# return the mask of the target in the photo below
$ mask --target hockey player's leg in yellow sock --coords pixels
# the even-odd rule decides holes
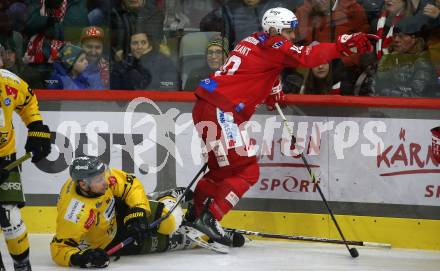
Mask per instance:
[[[15,270],[30,270],[29,253],[29,243],[27,229],[21,216],[20,209],[15,205],[0,205],[0,224],[3,231],[8,250],[14,262],[14,266]]]

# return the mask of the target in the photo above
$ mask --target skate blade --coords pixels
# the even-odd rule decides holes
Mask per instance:
[[[229,252],[229,247],[216,242],[209,243],[202,238],[207,235],[191,227],[184,226],[182,227],[185,227],[185,231],[186,235],[188,238],[199,246],[210,250],[220,254],[228,254]]]

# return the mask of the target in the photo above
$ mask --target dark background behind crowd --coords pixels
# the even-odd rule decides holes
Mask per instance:
[[[18,74],[35,89],[94,89],[192,91],[201,79],[205,78],[221,66],[228,54],[240,40],[256,31],[261,31],[261,17],[267,9],[279,6],[292,10],[298,18],[299,25],[295,32],[297,45],[312,46],[321,42],[334,42],[338,35],[362,32],[376,34],[380,39],[375,44],[375,51],[364,55],[347,57],[310,69],[286,69],[281,76],[285,93],[409,97],[440,97],[440,0],[236,0],[223,1],[218,0],[2,0],[0,4],[0,67]]]

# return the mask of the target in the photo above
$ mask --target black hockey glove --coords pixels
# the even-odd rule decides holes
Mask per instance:
[[[25,147],[26,152],[32,152],[33,155],[32,160],[33,163],[39,162],[39,161],[48,156],[51,151],[51,134],[49,129],[47,125],[44,125],[42,121],[34,121],[28,125],[28,134],[27,141]]]
[[[72,266],[78,266],[82,268],[104,268],[108,266],[110,261],[109,262],[109,257],[106,252],[102,249],[98,248],[94,249],[88,249],[77,253],[72,255],[70,259],[70,262]]]
[[[145,210],[139,207],[136,207],[128,209],[127,214],[124,219],[124,223],[126,226],[128,234],[134,238],[137,245],[142,245],[145,240],[148,236],[148,222]]]

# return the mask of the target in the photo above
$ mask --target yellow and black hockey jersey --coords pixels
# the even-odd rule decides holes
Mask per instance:
[[[26,126],[32,122],[42,120],[39,110],[38,103],[36,97],[26,82],[16,75],[8,70],[0,69],[0,92],[1,90],[0,99],[1,106],[0,115],[0,158],[16,152],[15,139],[15,134],[12,122],[12,117],[14,110],[18,113]]]
[[[105,194],[99,197],[91,198],[78,194],[76,189],[77,184],[69,178],[63,186],[60,193],[57,205],[57,209],[58,213],[57,218],[56,233],[50,245],[51,253],[53,260],[58,264],[64,266],[70,266],[70,256],[80,251],[81,245],[89,246],[93,248],[104,248],[112,241],[116,234],[117,226],[115,211],[115,205],[116,197],[120,199],[129,207],[139,207],[145,209],[148,217],[151,214],[150,205],[141,182],[134,176],[123,171],[111,168],[106,173],[106,180],[109,186]]]

